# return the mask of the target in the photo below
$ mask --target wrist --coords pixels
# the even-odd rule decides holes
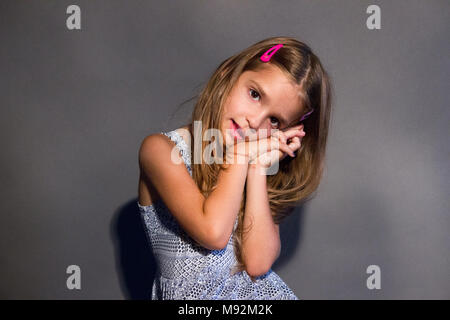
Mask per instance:
[[[263,167],[260,163],[256,162],[249,162],[248,165],[249,169],[254,170],[258,169],[262,167]]]
[[[267,171],[266,173],[267,168],[263,165],[258,162],[253,162],[255,163],[249,163],[248,166],[248,174],[254,174],[267,175]]]
[[[227,164],[237,164],[248,165],[250,161],[249,155],[232,153],[228,153],[225,155],[225,160],[223,161]]]

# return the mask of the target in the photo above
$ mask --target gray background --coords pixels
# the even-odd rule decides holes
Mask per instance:
[[[66,8],[74,1],[0,1],[0,60],[1,222],[0,297],[5,299],[140,299],[148,296],[154,270],[154,261],[145,239],[136,208],[138,173],[138,149],[143,138],[151,133],[179,128],[190,115],[192,103],[179,104],[195,95],[214,70],[225,58],[266,37],[280,35],[294,36],[310,45],[331,75],[335,96],[325,175],[316,197],[297,210],[282,227],[282,255],[273,268],[301,299],[450,299],[449,142],[449,52],[448,29],[450,6],[448,1],[79,1],[74,2],[81,7],[82,29],[71,31],[66,28]],[[66,267],[72,264],[81,266],[82,290],[66,289]],[[381,6],[382,30],[368,30],[365,24],[369,4]],[[381,290],[368,290],[366,286],[366,268],[373,264],[381,267]]]

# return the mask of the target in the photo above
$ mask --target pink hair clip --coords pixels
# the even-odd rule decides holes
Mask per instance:
[[[263,54],[260,58],[261,61],[265,62],[269,62],[269,61],[274,54],[282,47],[283,47],[283,44],[279,44],[272,47]]]
[[[300,122],[307,118],[314,110],[313,108],[312,110],[304,115],[300,120]]]

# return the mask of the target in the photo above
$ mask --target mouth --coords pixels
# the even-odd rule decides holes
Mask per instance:
[[[231,120],[232,124],[233,136],[238,139],[244,139],[243,133],[241,128],[232,118]]]

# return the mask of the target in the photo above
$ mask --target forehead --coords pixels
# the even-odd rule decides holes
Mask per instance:
[[[241,74],[240,80],[247,81],[251,80],[255,81],[262,86],[266,94],[275,94],[273,95],[281,94],[288,95],[289,99],[293,99],[298,100],[300,96],[301,88],[299,84],[295,83],[289,75],[282,71],[278,67],[272,66],[266,66],[261,68],[258,70],[248,70]]]

